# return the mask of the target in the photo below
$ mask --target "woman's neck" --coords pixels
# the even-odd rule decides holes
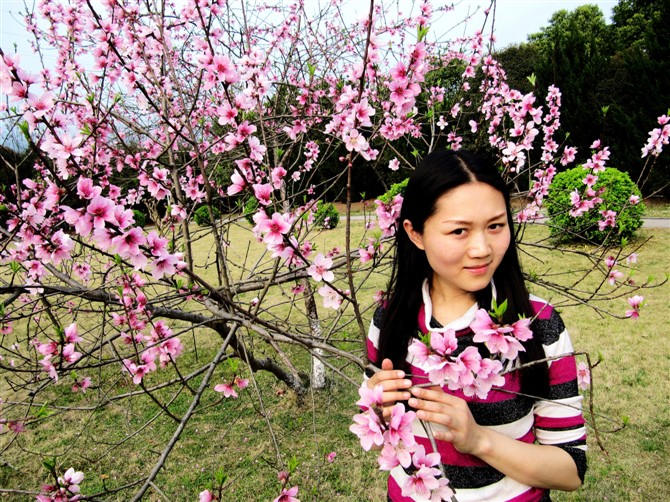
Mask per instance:
[[[474,293],[465,291],[460,294],[455,294],[441,290],[439,287],[430,286],[430,295],[432,306],[432,317],[444,326],[463,316],[476,301]]]

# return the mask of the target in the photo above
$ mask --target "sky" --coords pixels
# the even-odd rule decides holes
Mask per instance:
[[[617,4],[618,0],[498,0],[496,10],[496,48],[502,48],[508,45],[525,41],[528,34],[538,32],[542,26],[546,26],[553,13],[561,9],[571,10],[586,3],[597,4],[610,22],[612,7]],[[0,0],[0,47],[7,52],[14,52],[13,44],[17,43],[21,57],[22,66],[35,68],[28,71],[36,71],[40,68],[38,59],[28,50],[21,51],[21,47],[27,47],[25,42],[27,36],[17,14],[23,7],[23,0]],[[434,5],[455,3],[458,7],[454,14],[454,19],[460,19],[468,12],[474,12],[478,7],[481,11],[490,3],[486,0],[460,0],[453,1],[433,0]],[[366,0],[351,0],[356,9],[367,10],[370,3]],[[312,3],[316,4],[317,0],[305,0],[306,4]],[[396,0],[402,4],[407,4],[410,0]],[[454,30],[454,36],[462,35],[462,28],[460,33]],[[35,0],[26,0],[30,4]],[[472,23],[473,30],[476,23]],[[393,4],[395,0],[388,2]]]

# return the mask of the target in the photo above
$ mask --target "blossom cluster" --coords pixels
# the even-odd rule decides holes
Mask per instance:
[[[452,499],[453,493],[448,481],[437,466],[440,466],[440,455],[435,452],[426,454],[425,447],[417,443],[412,432],[412,424],[416,418],[415,412],[405,410],[404,404],[396,403],[392,409],[390,418],[387,423],[382,416],[383,398],[383,389],[380,384],[370,390],[365,382],[359,389],[360,400],[356,402],[363,411],[353,417],[354,423],[350,427],[351,432],[358,436],[362,447],[367,451],[375,447],[382,447],[378,460],[381,470],[389,471],[398,466],[402,466],[409,475],[402,488],[402,495],[418,501],[438,502]]]
[[[46,484],[42,485],[40,494],[36,498],[37,502],[75,502],[81,499],[79,484],[80,485],[84,478],[83,472],[74,470],[74,468],[69,468],[62,476],[58,476],[55,484]]]

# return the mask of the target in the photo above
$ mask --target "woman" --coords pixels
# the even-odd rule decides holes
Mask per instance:
[[[550,489],[573,490],[582,484],[586,467],[585,428],[577,386],[574,356],[556,357],[574,351],[559,315],[549,304],[529,295],[524,282],[512,233],[513,224],[508,191],[495,166],[466,151],[444,151],[429,154],[409,179],[400,215],[395,264],[390,283],[388,303],[376,312],[368,337],[368,357],[381,369],[366,381],[369,388],[382,384],[385,418],[395,403],[407,401],[419,418],[430,423],[444,466],[459,501],[547,501]],[[474,345],[485,358],[489,354],[484,344],[474,343],[471,324],[479,307],[490,310],[494,298],[498,305],[507,300],[503,321],[510,325],[522,316],[531,319],[532,339],[522,343],[525,350],[520,352],[518,364],[542,361],[505,374],[505,384],[492,390],[484,400],[444,388],[413,386],[426,383],[425,373],[408,352],[408,347],[417,334],[456,329],[458,345],[455,355]],[[389,501],[412,501],[401,492],[409,473],[399,466],[391,470],[388,486]],[[412,429],[418,443],[432,451],[424,428],[416,420]]]

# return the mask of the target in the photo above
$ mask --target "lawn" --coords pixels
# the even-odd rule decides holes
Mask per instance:
[[[374,454],[364,452],[348,429],[358,396],[355,387],[331,373],[327,389],[311,392],[300,400],[268,374],[258,373],[254,383],[236,399],[222,399],[220,393],[205,393],[202,407],[191,421],[155,483],[162,493],[151,489],[145,501],[196,501],[198,492],[211,487],[217,469],[225,480],[224,501],[271,501],[280,493],[277,472],[292,462],[295,466],[290,483],[300,486],[300,501],[385,501],[385,475],[378,471]],[[589,424],[589,470],[584,488],[572,494],[554,494],[554,500],[607,500],[655,501],[670,500],[670,456],[667,445],[670,438],[670,341],[664,328],[670,297],[669,285],[643,292],[646,302],[639,320],[604,318],[587,306],[563,307],[561,312],[578,351],[587,351],[594,361],[603,358],[593,373],[593,399],[593,415],[587,412]],[[112,403],[100,411],[81,413],[62,411],[13,440],[11,435],[0,436],[0,486],[34,491],[47,476],[31,452],[53,450],[63,465],[72,465],[86,474],[81,490],[87,494],[122,486],[140,470],[153,465],[175,429],[175,422],[158,412],[150,399],[140,395],[124,406]],[[670,246],[670,231],[642,229],[630,249],[647,238],[634,277],[643,282],[650,274],[661,280],[668,269],[667,250]],[[584,266],[577,256],[546,249],[524,263],[527,270],[551,273],[570,281],[571,274]],[[192,335],[199,352],[185,351],[183,365],[195,368],[215,352],[218,343],[207,331],[194,330]],[[109,392],[131,391],[135,387],[111,368],[99,370]],[[51,395],[60,405],[76,403],[81,407],[96,401],[93,391],[84,398],[67,393],[67,386]],[[344,348],[362,355],[364,347],[356,333],[344,331],[336,336]],[[320,250],[342,245],[343,225],[323,234],[319,243]],[[600,308],[622,315],[627,306],[625,297],[599,304]],[[176,414],[189,405],[188,395],[178,395],[170,405]],[[556,294],[535,286],[533,292],[559,304]],[[367,295],[383,285],[384,276],[376,276],[366,290]],[[538,225],[528,230],[527,238],[536,240],[546,230]],[[104,500],[128,500],[132,490],[125,490]],[[26,495],[0,494],[0,500],[30,500]],[[344,371],[357,381],[361,370],[350,365]],[[309,370],[309,358],[295,353],[299,365]],[[204,241],[198,251],[204,256],[208,251]],[[171,395],[167,390],[156,395],[167,400]],[[331,463],[326,456],[333,451],[337,454]],[[604,450],[597,444],[594,424]],[[357,232],[362,233],[362,222],[356,221]]]

